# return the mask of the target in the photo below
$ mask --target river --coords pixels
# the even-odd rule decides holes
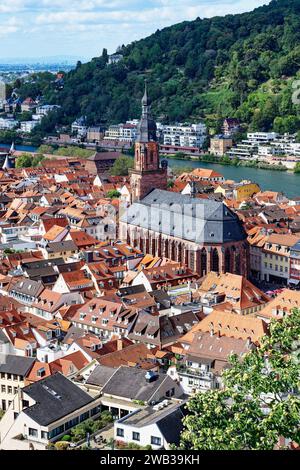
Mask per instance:
[[[285,193],[289,197],[293,197],[300,196],[300,174],[296,174],[285,171],[276,171],[244,167],[243,166],[237,167],[233,166],[210,163],[188,160],[167,159],[169,163],[170,167],[183,167],[206,168],[214,169],[220,173],[227,179],[234,180],[238,182],[242,180],[248,179],[259,184],[262,190],[271,190]]]
[[[197,168],[197,167],[214,169],[222,174],[227,179],[238,181],[248,179],[259,184],[262,190],[271,190],[285,193],[289,197],[293,197],[300,196],[300,175],[285,171],[276,171],[252,168],[245,167],[241,166],[239,167],[189,160],[185,160],[167,159],[170,167],[190,167]],[[16,145],[16,150],[23,151],[35,152],[38,148],[29,146]],[[10,148],[10,145],[0,144],[0,148]]]
[[[31,152],[36,152],[37,148],[37,147],[32,146],[20,145],[15,145],[15,149],[16,151]],[[0,143],[0,148],[5,149],[10,149],[11,147],[11,145],[5,144]]]

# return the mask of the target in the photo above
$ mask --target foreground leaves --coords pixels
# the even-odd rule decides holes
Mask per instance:
[[[291,315],[286,317],[281,321],[273,321],[270,325],[269,336],[264,337],[260,346],[246,355],[242,360],[235,355],[230,358],[231,368],[223,373],[224,389],[211,391],[206,393],[200,393],[190,399],[187,405],[188,413],[184,420],[185,429],[182,434],[180,448],[184,449],[205,450],[272,450],[282,436],[300,444],[300,428],[299,367],[300,310],[295,309]]]

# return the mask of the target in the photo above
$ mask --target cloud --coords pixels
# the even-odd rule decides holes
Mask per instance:
[[[1,36],[0,51],[11,49],[11,53],[18,48],[22,49],[25,45],[36,55],[47,54],[51,45],[53,55],[62,49],[64,54],[73,54],[75,48],[80,49],[80,54],[88,55],[98,53],[101,47],[108,47],[109,51],[114,51],[118,44],[125,43],[144,37],[161,28],[186,20],[192,20],[198,17],[208,17],[252,10],[256,7],[269,2],[268,0],[125,0],[71,0],[0,0]],[[23,37],[12,43],[12,33],[17,32]],[[14,24],[9,21],[12,13],[18,22]],[[6,44],[3,38],[10,37]],[[86,48],[89,41],[90,46]]]
[[[0,23],[0,37],[4,37],[4,36],[12,34],[18,32],[18,29],[19,31],[21,25],[20,20],[14,17],[10,17],[5,23]]]

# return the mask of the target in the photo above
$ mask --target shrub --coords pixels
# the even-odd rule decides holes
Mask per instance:
[[[60,441],[58,442],[56,442],[55,445],[56,450],[63,451],[69,450],[68,449],[70,444],[68,442]]]

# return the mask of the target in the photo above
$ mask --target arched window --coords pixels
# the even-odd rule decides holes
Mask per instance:
[[[176,252],[175,248],[176,248],[175,242],[172,242],[171,247],[171,258],[174,262],[176,259],[176,254],[175,250]]]
[[[236,252],[235,259],[235,274],[236,274],[240,275],[241,273],[241,256],[239,252]]]
[[[140,240],[140,249],[144,254],[145,252],[145,242],[144,235],[145,234],[141,233]]]
[[[206,275],[207,273],[207,254],[206,249],[202,249],[201,254],[201,271],[200,273],[202,277]]]
[[[231,272],[231,254],[229,249],[227,248],[225,252],[225,272],[227,273]]]
[[[156,254],[156,242],[155,235],[153,239],[152,238],[151,247],[151,253],[154,257]]]
[[[212,262],[211,267],[212,271],[219,273],[219,256],[218,251],[215,247],[212,252]]]
[[[165,244],[165,255],[163,255],[167,258],[169,258],[169,242],[166,238],[164,242]]]
[[[145,240],[145,245],[146,251],[145,249],[146,254],[149,254],[150,252],[150,244],[149,235],[148,233],[144,236],[146,237]]]

